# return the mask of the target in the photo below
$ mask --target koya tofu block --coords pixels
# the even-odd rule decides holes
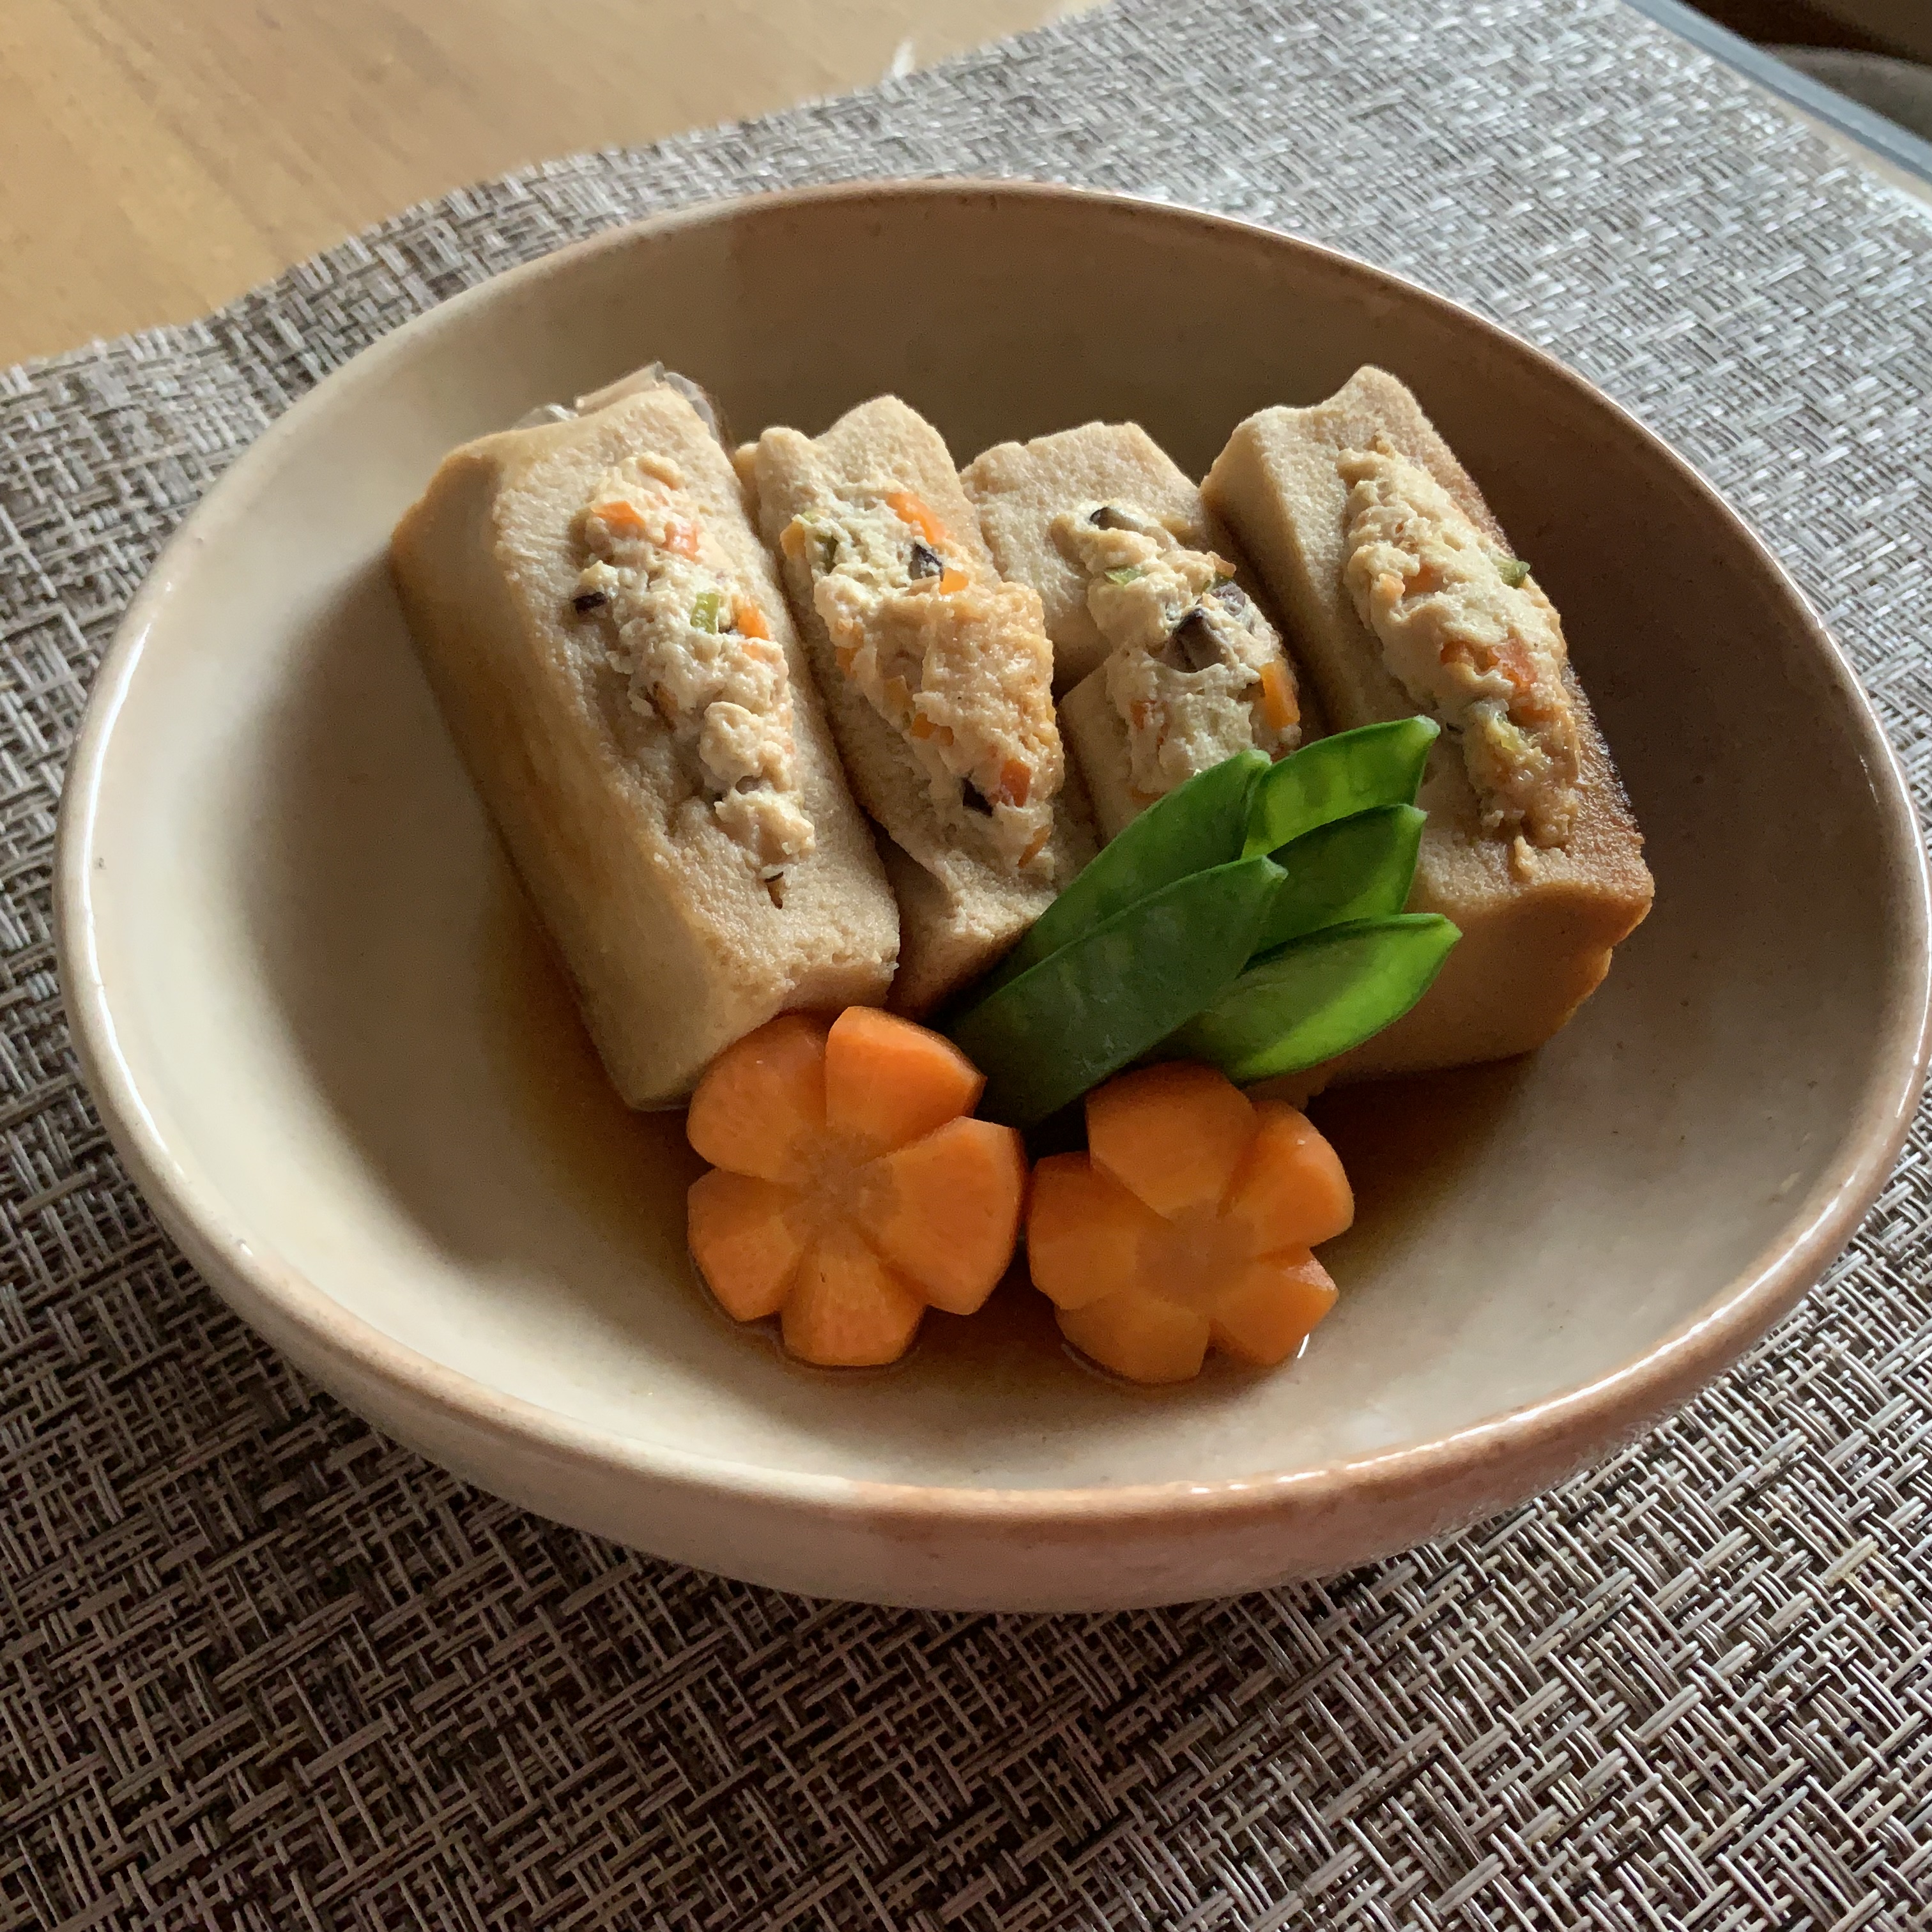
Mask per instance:
[[[1055,541],[1052,528],[1055,518],[1084,501],[1120,500],[1132,502],[1191,549],[1213,550],[1216,538],[1196,485],[1138,424],[1093,423],[1027,442],[998,444],[980,454],[962,472],[961,482],[977,511],[980,526],[1001,574],[1038,591],[1055,659],[1054,690],[1062,696],[1103,663],[1111,646],[1088,610],[1088,572]]]
[[[1256,746],[1276,757],[1296,748],[1305,733],[1298,679],[1275,627],[1238,574],[1229,540],[1204,511],[1198,490],[1138,425],[1093,424],[1022,445],[1002,444],[980,456],[962,476],[1000,570],[1040,592],[1063,688],[1062,729],[1084,776],[1103,836],[1110,838],[1149,802],[1237,752]]]
[[[746,514],[737,476],[703,418],[676,387],[652,382],[580,416],[488,436],[452,453],[394,535],[392,572],[421,658],[454,740],[576,989],[588,1028],[619,1092],[639,1108],[676,1104],[720,1050],[781,1010],[883,1002],[898,958],[897,909],[863,818],[852,800],[774,568]]]
[[[1431,991],[1408,1016],[1339,1063],[1335,1072],[1358,1077],[1502,1058],[1538,1046],[1562,1026],[1608,971],[1611,950],[1644,918],[1654,891],[1631,809],[1568,656],[1558,614],[1511,547],[1478,489],[1406,388],[1384,371],[1365,368],[1324,404],[1264,410],[1239,425],[1202,486],[1208,505],[1228,526],[1274,598],[1335,730],[1424,712],[1445,724],[1418,801],[1429,813],[1408,910],[1446,914],[1463,932]]]
[[[787,589],[856,795],[886,835],[885,861],[901,907],[903,954],[890,1002],[897,1011],[922,1015],[996,963],[1092,854],[1084,794],[1069,778],[1052,698],[1052,656],[1036,592],[1001,580],[939,434],[901,400],[887,396],[854,408],[816,440],[786,428],[765,430],[752,465],[764,536],[780,556]]]

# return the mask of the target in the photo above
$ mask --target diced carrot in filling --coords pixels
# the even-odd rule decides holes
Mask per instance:
[[[1440,655],[1442,664],[1484,672],[1498,670],[1513,686],[1515,704],[1527,698],[1540,706],[1534,712],[1523,711],[1524,717],[1549,716],[1550,707],[1538,692],[1536,668],[1529,653],[1520,643],[1509,640],[1499,645],[1474,644],[1462,638],[1451,638],[1444,643]]]
[[[1022,1142],[1012,1130],[970,1118],[985,1080],[951,1042],[910,1022],[872,1009],[852,1008],[830,1024],[806,1015],[782,1015],[720,1054],[694,1093],[686,1127],[693,1148],[716,1166],[689,1190],[688,1224],[692,1256],[721,1306],[740,1321],[779,1313],[786,1348],[802,1359],[832,1366],[892,1361],[908,1348],[928,1306],[963,1315],[976,1310],[1007,1270],[1016,1246],[1028,1178]]]
[[[1008,759],[1002,766],[996,795],[1000,801],[1016,806],[1024,806],[1028,801],[1032,775],[1029,766],[1018,759]]]
[[[1132,1380],[1153,1383],[1186,1380],[1198,1372],[1210,1345],[1253,1366],[1272,1366],[1294,1354],[1336,1300],[1335,1286],[1309,1249],[1346,1228],[1353,1218],[1352,1198],[1339,1161],[1323,1137],[1298,1112],[1277,1102],[1252,1102],[1215,1070],[1175,1063],[1124,1075],[1088,1096],[1088,1154],[1049,1156],[1036,1168],[1028,1222],[1028,1258],[1034,1283],[1053,1301],[1063,1333],[1095,1361]]]
[[[964,572],[949,565],[942,572],[938,586],[940,593],[949,596],[956,594],[968,589],[970,580]]]
[[[643,514],[632,503],[621,499],[597,505],[592,512],[614,533],[633,535],[643,532],[646,526]]]
[[[664,548],[689,559],[696,559],[699,554],[699,531],[694,523],[680,519],[671,519],[666,523]]]
[[[769,642],[771,634],[762,609],[756,601],[748,597],[740,596],[735,599],[734,614],[736,627],[743,636]]]
[[[1270,728],[1278,733],[1285,732],[1299,722],[1300,712],[1298,698],[1284,664],[1278,660],[1264,664],[1260,674],[1261,700],[1264,716]]]
[[[944,524],[921,497],[912,491],[900,490],[886,494],[884,500],[896,516],[917,532],[928,544],[936,550],[949,541],[949,533]]]

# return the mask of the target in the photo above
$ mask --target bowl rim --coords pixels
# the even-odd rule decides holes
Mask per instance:
[[[844,182],[687,203],[596,234],[492,276],[398,326],[327,376],[272,422],[215,482],[158,554],[104,654],[68,761],[59,810],[53,880],[56,960],[81,1070],[117,1150],[159,1220],[225,1300],[231,1274],[332,1362],[429,1405],[458,1426],[663,1484],[824,1510],[878,1525],[943,1519],[1010,1528],[1052,1519],[1134,1522],[1186,1515],[1264,1516],[1286,1504],[1317,1510],[1370,1486],[1448,1490],[1505,1454],[1543,1460],[1569,1452],[1575,1468],[1670,1413],[1736,1359],[1810,1287],[1848,1241],[1888,1176],[1916,1113],[1932,1053],[1932,898],[1918,820],[1900,764],[1849,659],[1778,559],[1702,475],[1629,411],[1550,355],[1452,298],[1334,248],[1264,224],[1156,199],[1046,182],[944,176]],[[249,484],[335,399],[482,306],[587,260],[685,227],[789,207],[960,196],[1102,206],[1301,253],[1388,296],[1428,308],[1610,410],[1740,536],[1810,634],[1850,705],[1886,842],[1902,858],[1899,913],[1907,935],[1876,1069],[1841,1140],[1846,1158],[1796,1202],[1780,1234],[1691,1317],[1607,1373],[1442,1434],[1309,1467],[1118,1486],[997,1488],[891,1482],[719,1458],[594,1424],[496,1388],[386,1334],[296,1269],[243,1240],[216,1188],[202,1186],[176,1160],[122,1051],[96,944],[92,874],[100,794],[118,716],[175,579],[238,510]]]

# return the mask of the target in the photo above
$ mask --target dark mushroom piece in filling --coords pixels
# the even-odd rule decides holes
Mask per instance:
[[[1224,653],[1200,602],[1196,603],[1175,626],[1160,656],[1160,662],[1168,668],[1186,672],[1198,672],[1222,661]]]

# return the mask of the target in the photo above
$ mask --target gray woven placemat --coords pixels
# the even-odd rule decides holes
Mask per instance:
[[[673,1568],[528,1516],[397,1449],[302,1381],[226,1312],[170,1248],[118,1169],[75,1078],[49,944],[50,843],[62,762],[98,652],[163,538],[225,464],[286,402],[389,326],[482,276],[592,230],[682,200],[867,172],[1012,172],[1154,192],[1281,224],[1422,278],[1552,349],[1672,438],[1748,511],[1840,628],[1921,785],[1926,778],[1932,225],[1615,0],[1329,0],[1300,9],[1203,0],[1094,16],[862,96],[632,153],[565,161],[412,212],[212,317],[0,376],[0,1927],[947,1928],[1890,1927],[1928,1923],[1932,1875],[1927,1130],[1831,1280],[1748,1364],[1639,1450],[1504,1522],[1330,1584],[1175,1611],[1088,1618],[960,1618],[813,1604]]]

